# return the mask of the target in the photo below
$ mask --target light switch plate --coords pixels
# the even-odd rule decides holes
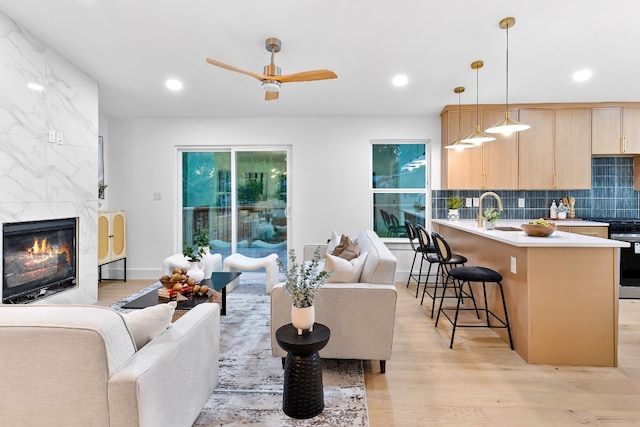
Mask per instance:
[[[473,204],[472,198],[466,198],[466,201],[465,206],[467,207],[471,207],[473,206],[472,202]]]
[[[518,207],[520,208],[524,208],[525,206],[525,199],[523,198],[518,198]]]
[[[473,207],[478,207],[479,205],[479,198],[473,198]]]

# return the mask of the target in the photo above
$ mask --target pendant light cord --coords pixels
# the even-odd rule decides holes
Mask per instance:
[[[479,68],[480,67],[476,68],[476,124],[479,125],[479,76]]]
[[[506,93],[505,111],[509,112],[509,104],[508,97],[509,83],[508,85],[509,79],[509,25],[507,22],[506,33],[506,89],[505,93]]]

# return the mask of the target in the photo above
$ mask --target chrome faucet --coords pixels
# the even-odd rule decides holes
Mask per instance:
[[[497,201],[499,212],[503,211],[503,208],[500,197],[494,192],[486,192],[481,195],[479,199],[478,218],[478,227],[483,227],[483,223],[482,204],[483,200],[486,196],[490,196],[494,197]]]

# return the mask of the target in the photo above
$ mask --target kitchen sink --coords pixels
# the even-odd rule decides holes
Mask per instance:
[[[493,229],[501,231],[522,231],[522,229],[517,227],[505,226],[497,226]]]

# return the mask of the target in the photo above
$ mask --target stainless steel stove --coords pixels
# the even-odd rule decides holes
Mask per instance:
[[[613,219],[603,218],[590,218],[591,221],[605,222],[609,223],[609,238],[630,243],[630,248],[621,248],[620,255],[620,275],[619,292],[620,298],[627,299],[640,299],[640,219],[632,218]]]

